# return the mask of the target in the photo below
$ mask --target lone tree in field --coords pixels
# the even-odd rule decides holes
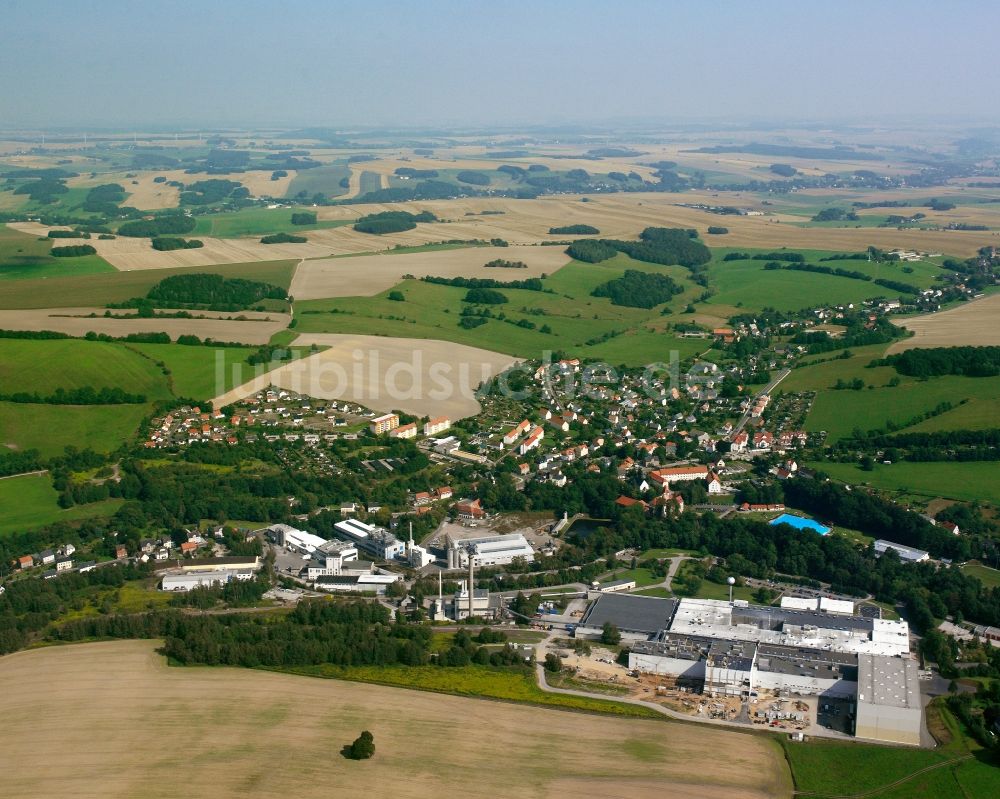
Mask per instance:
[[[366,730],[348,747],[345,747],[347,756],[352,759],[358,760],[369,759],[374,755],[375,751],[372,733]]]

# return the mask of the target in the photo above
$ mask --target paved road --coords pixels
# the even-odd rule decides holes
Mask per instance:
[[[760,392],[754,397],[756,398],[771,393],[777,385],[787,377],[792,370],[787,368],[780,371],[776,377]],[[741,432],[749,420],[752,407],[744,413],[735,429],[733,431],[733,435]]]

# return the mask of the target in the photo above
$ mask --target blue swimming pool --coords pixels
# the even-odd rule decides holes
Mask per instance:
[[[831,529],[811,519],[787,513],[783,513],[769,523],[772,525],[783,524],[787,524],[799,530],[810,530],[824,536],[829,533]]]

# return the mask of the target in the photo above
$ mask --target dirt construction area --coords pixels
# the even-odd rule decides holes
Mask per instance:
[[[477,414],[481,408],[474,394],[479,385],[518,361],[511,356],[473,347],[435,340],[344,334],[311,334],[297,337],[295,346],[319,345],[328,349],[266,373],[214,399],[214,407],[224,407],[272,385],[320,399],[344,399],[380,411],[401,410],[419,416],[447,416],[453,420]]]
[[[652,799],[765,799],[790,796],[790,779],[779,747],[766,738],[669,722],[621,719],[376,686],[229,668],[169,668],[150,641],[125,641],[45,648],[0,658],[0,680],[9,687],[0,739],[5,765],[3,794],[21,798],[71,796],[76,799],[278,797],[396,797],[414,799],[463,796],[475,799],[560,797]],[[377,754],[367,762],[349,761],[338,753],[364,729],[373,733]],[[710,769],[696,767],[707,751],[717,754]]]
[[[995,294],[944,311],[907,318],[897,323],[914,333],[913,337],[895,343],[887,350],[887,354],[901,352],[909,349],[963,346],[1000,346],[1000,294]]]
[[[400,282],[403,275],[408,274],[418,278],[427,276],[483,278],[499,280],[519,280],[553,273],[570,261],[562,247],[523,247],[473,247],[460,249],[403,254],[384,254],[302,261],[297,268],[289,292],[296,300],[303,300],[349,296],[371,296],[391,288]],[[526,263],[527,269],[485,267],[486,263],[496,259]]]

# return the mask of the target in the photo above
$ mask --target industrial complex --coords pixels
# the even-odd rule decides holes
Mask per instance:
[[[756,606],[740,600],[668,599],[599,592],[575,630],[576,637],[599,638],[606,623],[613,624],[630,644],[629,668],[636,672],[668,676],[711,697],[754,698],[766,691],[776,696],[808,696],[851,701],[856,737],[870,740],[919,746],[922,720],[917,663],[910,656],[908,623],[855,614],[847,601],[795,600],[782,607]]]

